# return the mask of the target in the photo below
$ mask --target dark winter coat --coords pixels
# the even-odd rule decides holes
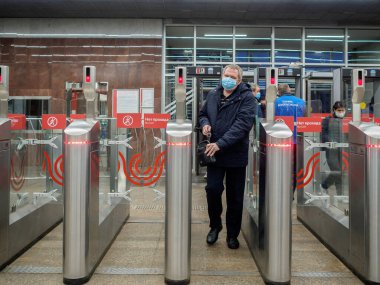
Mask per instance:
[[[335,142],[339,143],[344,142],[344,135],[342,132],[342,119],[338,118],[334,116],[328,116],[323,119],[322,124],[322,131],[321,133],[322,137],[321,139],[322,143],[329,142]]]
[[[216,142],[220,150],[215,153],[216,162],[215,166],[232,167],[243,167],[247,165],[248,157],[249,133],[253,125],[257,108],[257,101],[252,94],[249,84],[241,83],[229,97],[229,100],[221,108],[221,94],[223,94],[223,87],[220,86],[210,91],[199,115],[199,123],[201,128],[206,125],[211,125],[211,142]]]

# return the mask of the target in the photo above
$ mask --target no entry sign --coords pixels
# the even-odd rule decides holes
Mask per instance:
[[[144,114],[144,127],[147,128],[166,128],[168,122],[170,118],[170,114],[152,113],[154,114]]]
[[[42,128],[47,130],[52,129],[62,129],[66,128],[66,115],[64,114],[45,114],[43,115],[42,116]]]
[[[299,117],[297,120],[296,125],[297,123],[297,132],[301,133],[304,132],[321,132],[321,125],[322,119],[317,117]]]
[[[142,124],[141,123],[141,113],[126,113],[122,114],[117,114],[117,127],[120,128],[140,128]]]

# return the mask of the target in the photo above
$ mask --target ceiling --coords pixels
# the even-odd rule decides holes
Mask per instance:
[[[132,0],[0,0],[0,17],[5,18],[155,18],[170,19],[171,23],[214,24],[286,25],[353,26],[380,26],[380,0],[254,0]]]

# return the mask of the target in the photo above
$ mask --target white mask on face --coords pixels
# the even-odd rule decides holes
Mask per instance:
[[[341,112],[334,111],[336,117],[340,118],[344,118],[345,115],[345,111]]]

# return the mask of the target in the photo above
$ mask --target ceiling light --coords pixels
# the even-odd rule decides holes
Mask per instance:
[[[307,35],[307,38],[343,38],[346,36],[342,35]]]
[[[205,37],[231,37],[234,35],[232,34],[204,34]],[[235,37],[247,37],[247,35],[245,34],[235,34]]]

